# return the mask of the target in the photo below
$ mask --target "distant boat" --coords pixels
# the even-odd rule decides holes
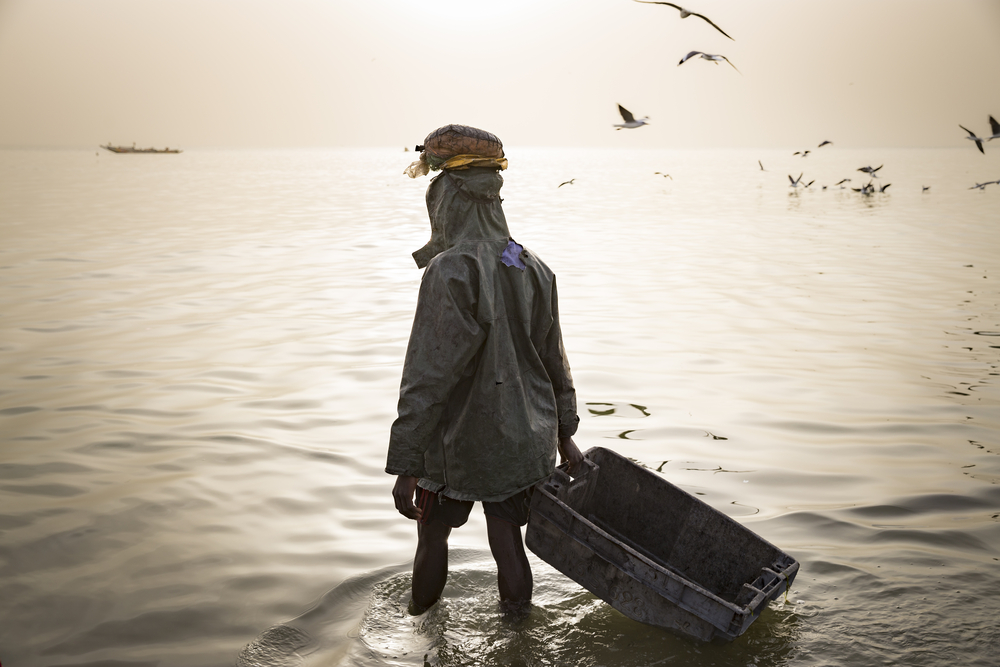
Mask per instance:
[[[179,149],[171,149],[168,147],[163,149],[151,148],[137,148],[134,143],[131,147],[121,146],[112,146],[110,142],[106,145],[101,145],[100,147],[115,153],[139,153],[150,154],[169,153],[174,154],[183,152]]]

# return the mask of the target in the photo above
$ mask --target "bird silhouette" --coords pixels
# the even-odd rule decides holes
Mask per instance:
[[[959,126],[960,128],[966,131],[969,135],[967,139],[974,141],[979,151],[983,154],[985,154],[982,142],[983,140],[975,135],[972,131],[960,125]]]
[[[993,116],[989,116],[989,120],[991,127],[992,136],[986,138],[987,141],[997,138],[1000,138],[1000,123],[995,120]]]
[[[624,121],[622,124],[615,124],[616,129],[620,129],[624,128],[628,129],[637,128],[647,124],[648,118],[647,116],[642,119],[635,119],[632,113],[619,104],[618,107],[620,113]]]
[[[801,172],[798,178],[793,179],[791,175],[787,175],[790,181],[792,187],[798,188],[799,186],[807,188],[816,181],[814,180],[807,183],[802,183],[802,174]]]
[[[661,2],[649,0],[634,0],[637,2],[648,4],[657,4],[669,6],[679,10],[681,19],[686,18],[689,16],[695,16],[702,19],[711,25],[722,34],[735,42],[735,40],[709,19],[703,15],[686,9],[676,4],[668,2]]]
[[[710,54],[698,51],[691,51],[679,61],[678,66],[695,56],[699,56],[703,59],[713,62],[716,64],[724,60],[734,68],[738,72],[739,72],[738,68],[734,65],[724,55]]]

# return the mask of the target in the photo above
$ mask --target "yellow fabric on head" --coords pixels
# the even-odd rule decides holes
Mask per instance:
[[[505,157],[495,158],[471,154],[457,155],[443,161],[433,155],[429,161],[426,151],[422,152],[419,159],[410,164],[403,172],[411,178],[416,178],[427,174],[431,171],[436,171],[441,169],[450,170],[461,170],[473,167],[486,167],[501,170],[507,169],[508,164]]]
[[[463,155],[457,155],[447,159],[439,168],[447,170],[459,170],[474,167],[489,167],[501,170],[507,169],[508,164],[505,157],[495,158],[468,154]]]

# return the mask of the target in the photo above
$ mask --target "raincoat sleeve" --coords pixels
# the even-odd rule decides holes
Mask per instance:
[[[386,472],[395,475],[425,476],[424,453],[430,445],[445,409],[448,397],[460,379],[463,371],[485,341],[486,333],[476,319],[476,280],[455,264],[441,261],[442,257],[428,265],[422,278],[415,315],[404,364],[397,410],[398,415],[391,429]]]
[[[576,402],[575,390],[569,364],[563,343],[558,311],[558,297],[554,275],[551,286],[551,310],[552,322],[540,352],[541,358],[552,385],[559,418],[558,435],[561,438],[572,436],[576,433],[579,421]]]

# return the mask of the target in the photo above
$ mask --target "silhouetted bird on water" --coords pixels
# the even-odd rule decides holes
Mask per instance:
[[[801,172],[799,178],[793,179],[791,175],[788,175],[789,181],[790,179],[791,187],[797,188],[801,186],[807,188],[816,181],[814,180],[807,183],[802,183],[801,179],[803,175]]]
[[[660,2],[649,0],[635,0],[636,2],[640,2],[646,4],[659,4],[669,6],[679,10],[681,19],[686,18],[689,16],[695,16],[702,19],[711,25],[722,34],[734,41],[733,39],[713,22],[703,15],[693,12],[673,3],[667,2]]]

